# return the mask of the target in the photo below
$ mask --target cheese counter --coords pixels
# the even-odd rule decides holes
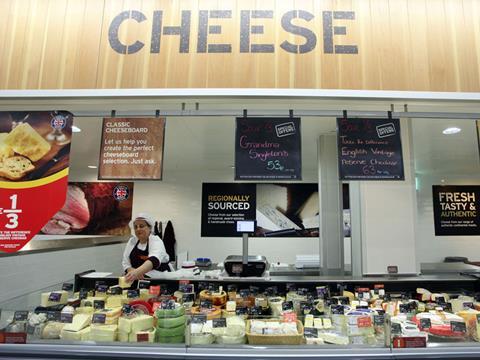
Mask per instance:
[[[278,358],[389,358],[451,358],[480,356],[480,286],[475,275],[463,275],[456,273],[400,277],[375,277],[269,276],[262,278],[200,277],[152,279],[129,283],[121,276],[90,271],[74,275],[72,280],[0,304],[0,358],[98,358],[103,359],[134,358],[139,359],[162,358]]]

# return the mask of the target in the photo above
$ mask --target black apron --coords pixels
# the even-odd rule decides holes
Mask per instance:
[[[145,250],[141,250],[138,248],[139,240],[138,240],[131,252],[129,256],[130,261],[131,265],[133,268],[137,268],[141,266],[149,257],[149,246],[148,241]],[[170,271],[168,264],[160,263],[160,264],[157,268],[153,268],[152,270],[163,271]]]

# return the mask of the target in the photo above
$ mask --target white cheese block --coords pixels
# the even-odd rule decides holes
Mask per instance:
[[[129,334],[129,333],[147,330],[153,327],[154,318],[152,316],[143,314],[133,318],[120,317],[118,321],[119,331]]]
[[[331,319],[327,318],[324,318],[323,321],[323,325],[324,329],[331,329],[332,327],[332,323]]]
[[[43,329],[41,338],[44,339],[59,339],[60,337],[61,330],[63,329],[64,325],[63,323],[57,322],[48,322],[46,326]]]
[[[95,341],[107,342],[111,342],[116,341],[117,337],[118,329],[118,325],[102,325],[92,324],[91,329],[91,339]]]
[[[309,315],[311,314],[305,316],[304,326],[310,328],[314,326],[314,319],[313,315]]]
[[[66,323],[63,328],[64,331],[70,331],[77,332],[81,330],[90,325],[92,317],[91,315],[85,314],[78,314],[73,316],[73,320],[72,323]]]
[[[87,314],[92,315],[94,312],[94,308],[92,307],[79,307],[75,309],[75,314]]]
[[[60,338],[64,340],[73,341],[86,341],[90,339],[90,331],[91,331],[90,327],[87,327],[79,331],[68,331],[63,328],[60,335]]]
[[[44,293],[41,294],[41,301],[40,305],[44,307],[52,306],[62,304],[66,304],[68,301],[68,292],[63,290],[59,290],[61,291],[48,292]],[[59,294],[59,301],[53,301],[49,300],[50,297],[52,293],[56,293]]]
[[[129,342],[146,342],[153,343],[155,340],[155,336],[156,330],[153,328],[145,331],[131,332],[129,336]]]

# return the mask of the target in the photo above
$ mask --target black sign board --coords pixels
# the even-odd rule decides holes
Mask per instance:
[[[210,237],[223,237],[227,236],[234,237],[242,237],[236,230],[236,222],[240,220],[255,220],[256,216],[256,184],[250,184],[214,183],[204,183],[202,186],[202,215],[201,236]]]
[[[300,118],[265,118],[244,117],[236,119],[235,158],[235,180],[301,180],[301,143]]]
[[[450,185],[446,186],[432,185],[435,234],[437,236],[476,236],[480,235],[480,218],[479,214],[480,200],[480,186],[476,186]]]
[[[341,180],[404,180],[404,170],[399,119],[370,119],[348,118],[337,118],[338,138],[338,148],[339,174]]]

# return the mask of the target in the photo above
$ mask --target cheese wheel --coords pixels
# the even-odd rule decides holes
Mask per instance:
[[[185,319],[187,318],[183,315],[178,317],[172,318],[158,318],[157,321],[157,328],[172,328],[180,326],[185,324]]]
[[[185,325],[179,325],[181,326],[170,328],[166,328],[158,327],[157,329],[157,333],[160,334],[158,335],[163,337],[172,336],[183,336],[185,333]]]
[[[182,336],[169,336],[167,337],[157,336],[157,342],[162,343],[183,343],[185,342],[185,338],[182,334]]]
[[[163,318],[172,318],[182,316],[185,314],[185,309],[182,305],[178,304],[177,303],[175,309],[158,309],[155,311],[155,315],[158,319]]]

